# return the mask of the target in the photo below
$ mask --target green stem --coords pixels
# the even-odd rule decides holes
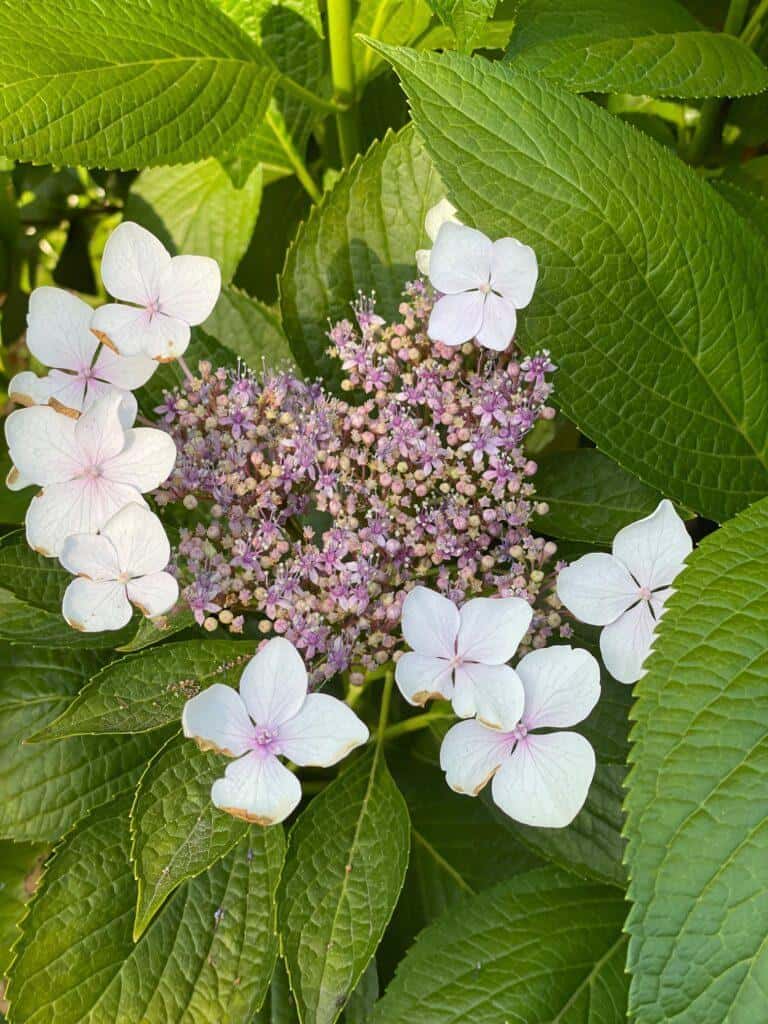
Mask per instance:
[[[379,748],[384,741],[387,730],[387,725],[394,681],[394,672],[391,670],[386,673],[382,696],[381,705],[377,730],[376,735],[376,744]]]
[[[265,119],[278,139],[295,174],[301,184],[315,203],[319,202],[322,197],[321,192],[309,173],[305,163],[296,149],[290,136],[274,116],[272,111],[268,111]]]
[[[342,160],[345,166],[349,165],[360,148],[357,113],[353,106],[355,95],[355,79],[351,25],[351,0],[328,0],[327,7],[328,29],[332,83],[334,92],[334,100],[339,107],[346,108],[337,113],[336,119]]]
[[[349,104],[343,102],[339,99],[327,100],[314,94],[287,76],[283,76],[278,80],[277,87],[295,96],[303,102],[322,113],[335,114],[342,112],[348,109]]]
[[[762,21],[768,14],[768,0],[761,0],[741,33],[740,38],[746,45],[752,47],[758,41],[763,29]]]
[[[428,727],[433,723],[441,720],[445,720],[450,717],[443,709],[432,711],[406,719],[391,726],[386,729],[383,735],[383,740],[388,741],[398,738],[403,735],[422,730]]]

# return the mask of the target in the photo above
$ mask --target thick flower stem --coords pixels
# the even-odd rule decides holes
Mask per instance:
[[[394,681],[394,672],[391,670],[386,673],[382,694],[381,704],[376,739],[377,748],[381,746],[385,738]]]
[[[398,738],[403,735],[422,730],[427,728],[435,722],[447,720],[451,717],[445,710],[440,709],[409,718],[388,727],[383,734],[384,741],[389,741]]]
[[[360,147],[357,115],[357,111],[353,106],[355,94],[355,80],[351,26],[351,0],[328,0],[327,8],[331,74],[334,93],[334,101],[340,106],[349,108],[337,113],[336,118],[341,156],[344,165],[349,166]]]

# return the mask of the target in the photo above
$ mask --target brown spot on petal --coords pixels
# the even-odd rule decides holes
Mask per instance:
[[[10,391],[8,395],[9,400],[17,404],[29,407],[35,406],[36,403],[33,397],[22,392]]]
[[[52,397],[48,401],[48,405],[54,409],[57,412],[76,420],[80,418],[80,412],[63,404],[56,399]]]
[[[231,758],[237,758],[242,755],[223,747],[220,747],[213,743],[200,737],[194,736],[192,737],[201,751],[208,752],[208,751],[222,754]]]
[[[236,807],[220,807],[221,810],[235,817],[246,821],[250,823],[257,824],[267,828],[275,823],[275,819],[250,814],[242,808]]]
[[[444,694],[436,691],[419,691],[410,697],[414,703],[423,707],[429,699],[445,699]]]
[[[174,362],[178,357],[174,355],[165,357],[159,356],[153,357],[155,361],[162,365]]]
[[[16,466],[12,466],[6,477],[6,483],[9,487],[13,484],[20,479],[20,474]]]
[[[91,328],[91,332],[97,337],[101,344],[113,351],[116,354],[120,354],[118,349],[105,333]]]
[[[492,769],[486,777],[472,792],[471,796],[478,796],[481,791],[487,784],[491,780],[498,770],[500,766],[497,766]]]

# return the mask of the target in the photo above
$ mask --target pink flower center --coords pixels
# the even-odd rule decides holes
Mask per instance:
[[[651,590],[647,587],[644,586],[639,588],[639,595],[642,600],[650,601],[652,594]]]
[[[263,756],[279,754],[279,735],[278,730],[260,726],[256,726],[253,736],[252,743],[254,751]]]
[[[519,722],[517,726],[509,733],[509,737],[517,742],[525,739],[528,734],[528,727],[521,722]]]
[[[460,654],[455,654],[450,660],[449,665],[451,670],[454,670],[460,667],[463,663],[464,659]]]
[[[150,319],[156,315],[160,312],[160,303],[158,298],[154,298],[146,305],[146,310]]]
[[[90,465],[83,470],[81,476],[87,479],[94,480],[100,478],[102,475],[102,469],[100,465]]]
[[[479,290],[482,294],[486,295],[490,293],[492,289],[490,282],[485,282],[479,286]]]

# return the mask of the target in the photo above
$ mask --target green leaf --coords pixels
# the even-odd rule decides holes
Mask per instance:
[[[263,22],[266,16],[282,8],[298,16],[308,23],[319,37],[323,37],[323,27],[317,0],[280,0],[279,4],[274,0],[213,0],[214,4],[218,7],[256,41],[260,41],[263,33]]]
[[[0,648],[0,757],[4,766],[0,788],[0,837],[34,841],[55,840],[92,808],[112,799],[134,786],[162,737],[74,737],[39,746],[24,743],[31,734],[42,729],[59,714],[65,704],[100,663],[98,656],[90,653],[49,650],[44,646],[13,647],[3,644]]]
[[[768,71],[752,50],[737,38],[727,34],[699,31],[620,38],[597,41],[579,36],[551,42],[526,50],[514,59],[516,67],[555,79],[576,92],[625,93],[686,98],[740,96],[756,93],[768,88]]]
[[[12,467],[12,463],[4,439],[0,443],[0,523],[14,525],[23,523],[29,503],[35,492],[34,487],[27,487],[20,491],[12,491],[3,485]]]
[[[624,914],[623,894],[614,889],[581,883],[566,873],[545,869],[524,874],[465,901],[421,933],[402,963],[371,1019],[372,1024],[499,1024],[503,1021],[523,1021],[527,1024],[617,1024],[625,1018],[627,992],[624,964],[626,941],[620,932]]]
[[[388,50],[411,101],[415,121],[463,218],[494,236],[513,235],[536,248],[541,269],[538,288],[517,336],[526,351],[548,348],[559,367],[557,393],[561,409],[610,457],[652,486],[714,519],[724,519],[768,491],[768,301],[765,246],[728,205],[675,156],[593,104],[544,79],[516,73],[508,66],[447,54],[438,56]]]
[[[425,241],[424,220],[427,211],[444,193],[443,187],[413,129],[409,127],[396,134],[389,133],[346,171],[301,227],[288,254],[280,285],[283,324],[298,364],[306,374],[332,381],[340,377],[339,365],[324,354],[328,346],[328,319],[334,322],[350,315],[350,305],[360,289],[366,293],[376,290],[377,311],[388,320],[396,315],[405,283],[415,276],[415,250]]]
[[[142,224],[158,236],[173,253],[204,255],[213,258],[219,265],[225,285],[231,280],[248,245],[257,219],[262,194],[262,173],[260,167],[252,171],[243,187],[236,189],[220,164],[213,158],[199,163],[148,169],[142,172],[132,186],[126,206],[124,217]]]
[[[98,0],[72,0],[64,6],[56,0],[39,0],[32,12],[23,0],[5,0],[0,15],[0,152],[24,161],[125,169],[175,163],[189,163],[226,150],[263,117],[279,73],[259,47],[220,12],[195,0],[170,0],[159,7],[150,0],[114,0],[106,10]]]
[[[189,608],[178,604],[169,614],[153,619],[141,617],[135,634],[132,639],[116,648],[120,653],[134,653],[165,640],[176,634],[185,630],[197,628],[193,614]]]
[[[4,841],[0,843],[0,977],[4,977],[7,973],[11,958],[10,950],[17,940],[19,935],[18,925],[24,915],[26,905],[31,897],[35,887],[40,866],[48,848],[40,844],[20,843]]]
[[[336,1020],[375,952],[399,896],[408,863],[409,823],[406,805],[388,771],[379,745],[357,760],[318,795],[298,819],[290,834],[289,849],[280,889],[278,912],[281,947],[302,1024],[331,1024]]]
[[[274,893],[285,848],[281,829],[254,830],[209,871],[181,887],[136,945],[130,931],[137,890],[129,860],[128,802],[121,800],[92,814],[59,849],[48,868],[24,925],[9,992],[12,1022],[43,1020],[64,1024],[154,1021],[170,1024],[238,1024],[252,1019],[267,990],[277,951],[274,935]]]
[[[48,740],[67,736],[106,733],[139,733],[159,728],[179,720],[186,701],[214,682],[237,685],[245,664],[255,652],[254,644],[212,640],[195,640],[173,643],[113,662],[95,675],[69,706],[48,728],[40,730],[34,740]]]
[[[211,786],[223,773],[225,765],[220,755],[201,751],[194,742],[183,737],[174,737],[154,758],[141,779],[131,811],[133,839],[131,855],[138,884],[138,891],[133,938],[139,938],[170,894],[185,880],[195,877],[221,859],[248,831],[247,823],[217,809],[211,801]]]
[[[768,237],[768,196],[764,198],[739,184],[723,179],[715,179],[711,183],[718,193],[755,229],[765,238]]]
[[[408,45],[416,41],[427,31],[433,18],[432,10],[427,0],[361,0],[357,6],[351,30],[356,86],[359,96],[371,78],[384,70],[386,64],[378,53],[363,43],[358,37],[363,36],[391,45]]]
[[[609,545],[619,530],[630,523],[652,513],[662,496],[644,484],[596,449],[578,449],[537,458],[538,469],[535,479],[537,500],[549,503],[549,513],[535,519],[536,529],[555,538]]]
[[[768,956],[765,939],[768,897],[762,869],[768,849],[768,828],[765,815],[766,745],[766,704],[768,700],[768,579],[764,567],[768,544],[768,498],[750,508],[703,541],[674,585],[645,675],[637,685],[626,808],[631,909],[626,928],[630,935],[631,1011],[638,1024],[674,1020],[682,1024],[719,1024],[723,1021],[757,1021],[764,1015]]]
[[[293,359],[278,315],[265,305],[234,286],[223,289],[213,312],[204,325],[204,329],[221,344],[240,356],[251,369],[258,373],[264,364],[269,368],[292,364]]]
[[[64,591],[73,578],[61,566],[58,559],[44,557],[31,549],[26,542],[23,531],[15,531],[0,540],[0,576],[5,587],[18,598],[33,607],[60,614]]]
[[[452,29],[459,52],[469,53],[479,44],[488,21],[493,15],[497,0],[429,0],[430,6],[444,24]]]

